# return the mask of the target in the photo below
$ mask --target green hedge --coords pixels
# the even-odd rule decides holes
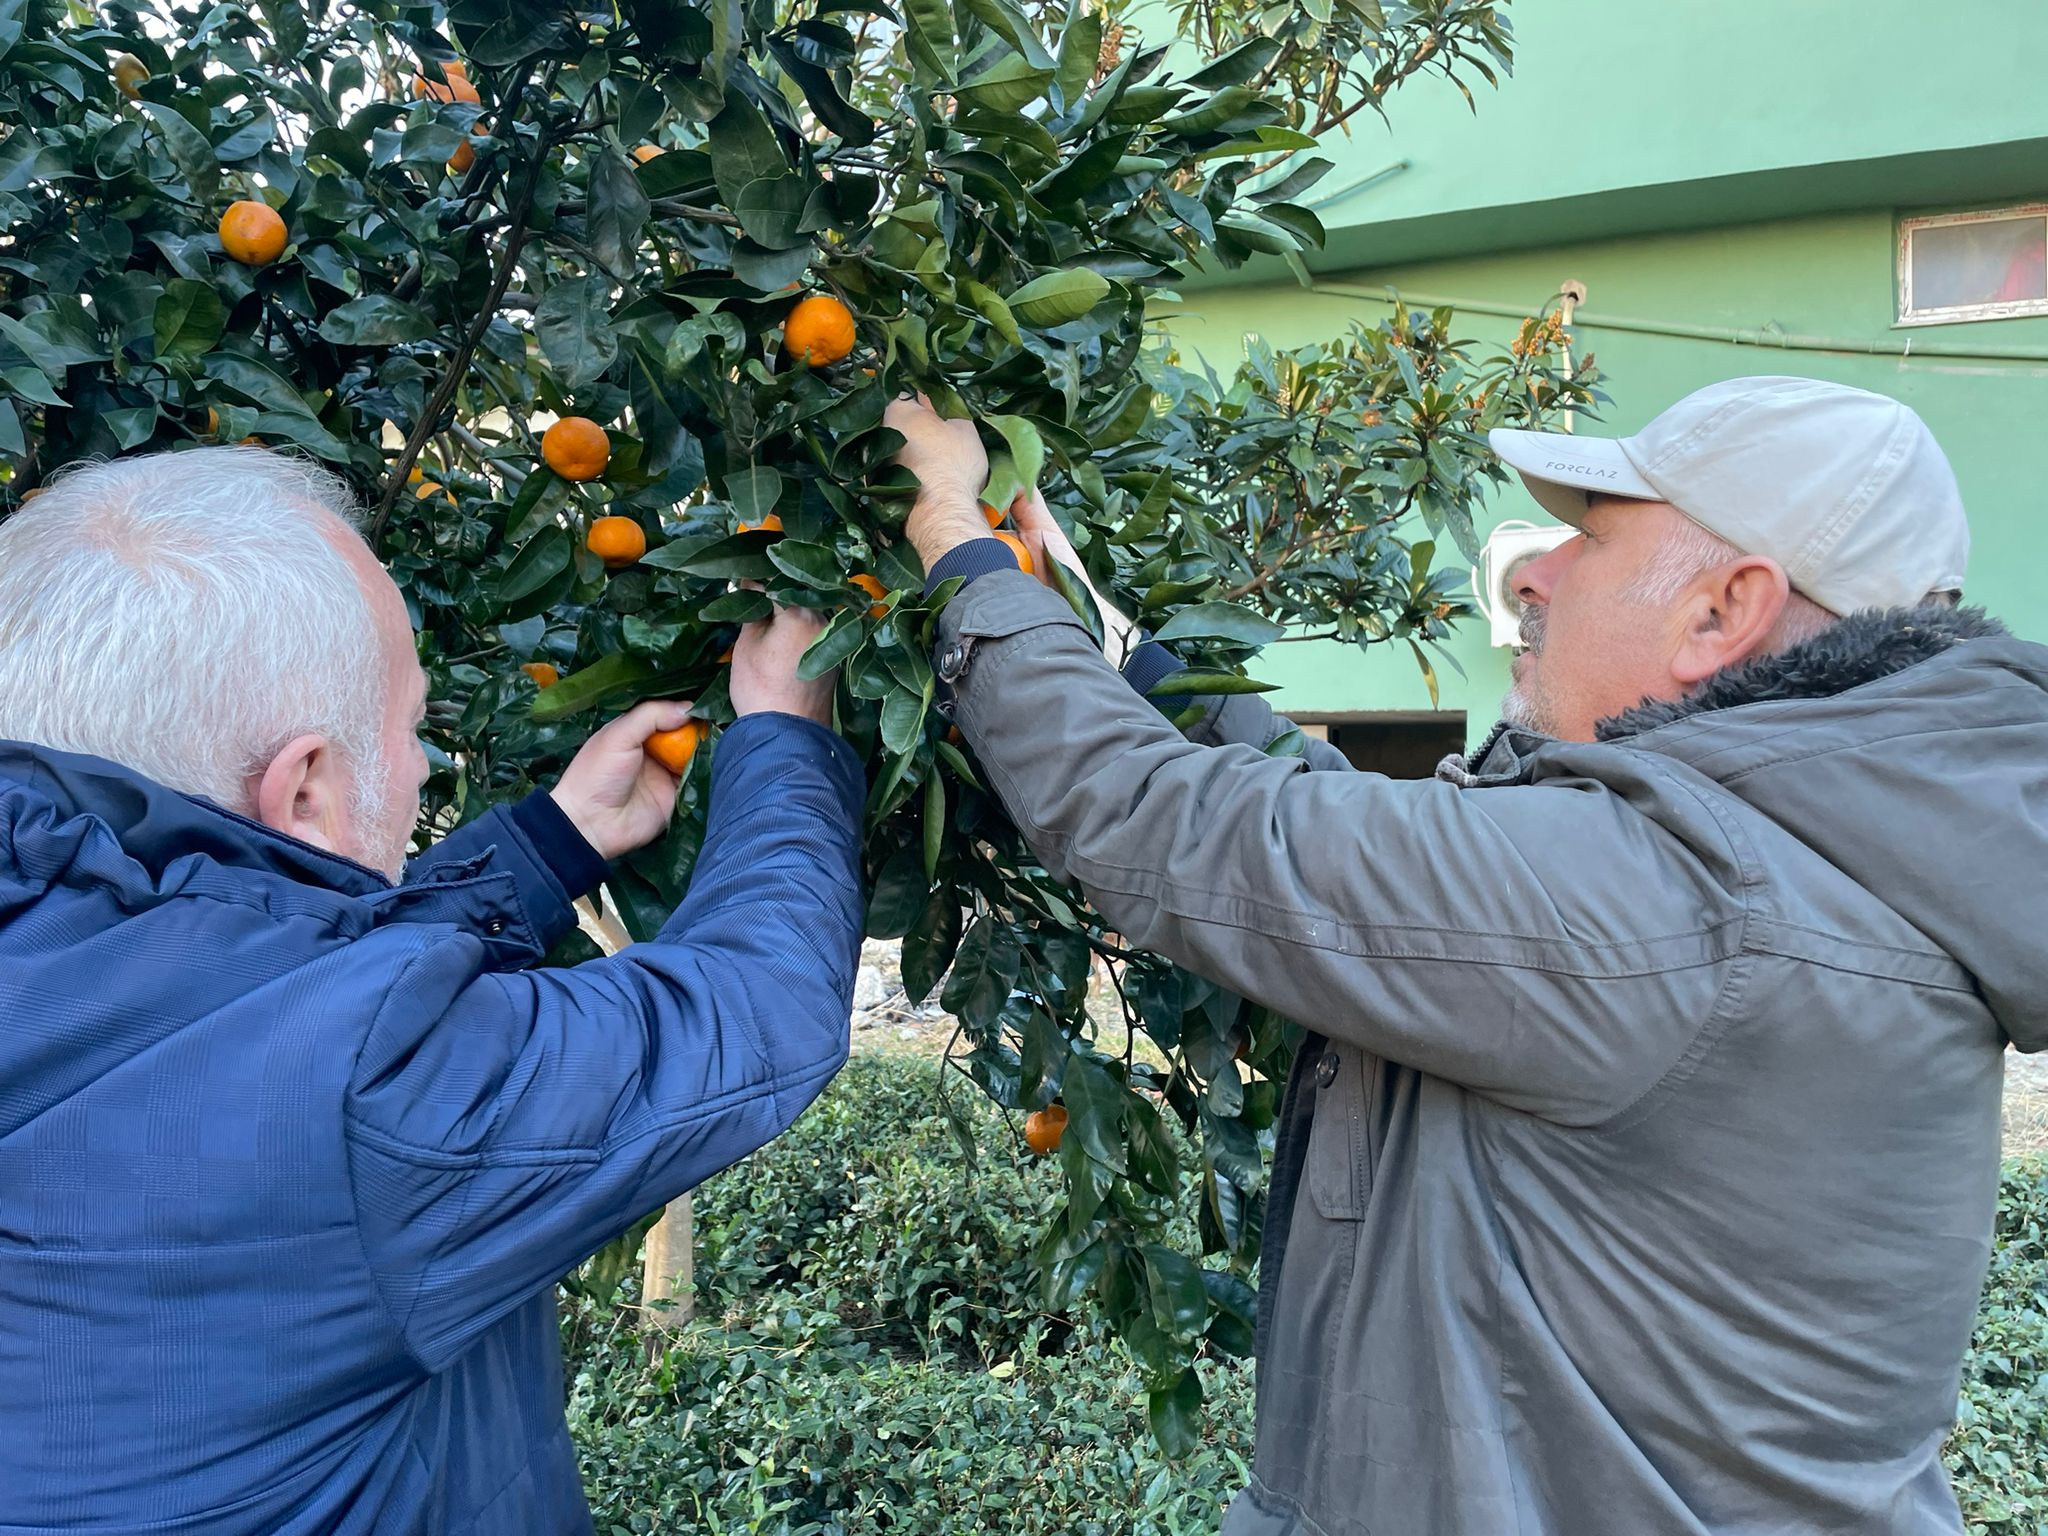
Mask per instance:
[[[2010,1162],[2002,1185],[1993,1255],[1975,1336],[1965,1362],[1963,1400],[1947,1452],[1971,1536],[2039,1536],[2048,1531],[2048,1159],[2035,1158]]]
[[[956,1345],[980,1361],[1011,1355],[1043,1318],[1028,1254],[1061,1199],[1057,1168],[1028,1154],[998,1111],[973,1088],[942,1101],[933,1065],[920,1057],[857,1057],[787,1137],[703,1187],[695,1202],[699,1310],[733,1318],[780,1306],[778,1298],[793,1294],[804,1306],[829,1308],[868,1342],[903,1352]]]
[[[563,1319],[573,1382],[569,1408],[600,1533],[705,1530],[796,1536],[950,1536],[968,1532],[1212,1534],[1251,1456],[1251,1369],[1216,1360],[1202,1367],[1213,1433],[1192,1458],[1169,1467],[1150,1442],[1139,1381],[1103,1334],[1044,1314],[1022,1253],[1057,1197],[1057,1171],[1021,1152],[1007,1124],[975,1095],[956,1095],[957,1125],[943,1111],[932,1064],[916,1057],[859,1057],[787,1137],[703,1187],[696,1202],[699,1318],[652,1358],[630,1311],[570,1299]],[[2011,1163],[2002,1190],[1994,1258],[1949,1458],[1973,1536],[2048,1534],[2048,1161]]]

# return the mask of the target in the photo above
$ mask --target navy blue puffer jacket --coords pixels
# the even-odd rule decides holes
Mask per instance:
[[[0,743],[0,1533],[559,1533],[590,1529],[565,1420],[553,1281],[640,1216],[766,1142],[789,1125],[843,1062],[862,915],[856,840],[863,776],[846,744],[807,721],[755,715],[726,731],[713,763],[710,823],[687,899],[655,941],[574,969],[528,970],[570,927],[574,891],[519,815],[497,810],[441,843],[400,885],[100,760]]]

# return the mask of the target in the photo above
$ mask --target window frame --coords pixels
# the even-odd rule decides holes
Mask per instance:
[[[1896,327],[1916,327],[2048,315],[2048,297],[1914,310],[1912,302],[1912,240],[1919,230],[2031,217],[2042,222],[2044,245],[2048,245],[2048,200],[1992,209],[1982,209],[1900,218],[1896,246]]]

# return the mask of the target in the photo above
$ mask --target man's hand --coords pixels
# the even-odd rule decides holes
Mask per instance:
[[[929,571],[943,555],[966,540],[988,536],[989,529],[980,512],[980,492],[988,477],[987,457],[973,421],[945,421],[922,396],[894,400],[885,410],[884,425],[901,433],[906,441],[894,460],[917,477],[921,488],[909,516],[905,531]]]
[[[667,830],[681,782],[644,751],[649,736],[679,727],[689,718],[689,704],[677,701],[651,701],[635,707],[600,729],[584,744],[550,795],[589,844],[608,862],[651,842]]]
[[[1104,651],[1112,664],[1121,667],[1136,643],[1136,625],[1111,604],[1093,584],[1066,534],[1049,510],[1036,487],[1020,491],[1007,510],[1027,548],[1033,552],[1035,570],[1042,582],[1052,585],[1049,561],[1056,559],[1089,591],[1104,626]]]
[[[769,618],[745,625],[735,646],[730,682],[731,699],[739,716],[773,711],[795,715],[831,727],[836,672],[808,681],[798,678],[795,670],[804,652],[825,627],[825,617],[807,610],[777,607]]]

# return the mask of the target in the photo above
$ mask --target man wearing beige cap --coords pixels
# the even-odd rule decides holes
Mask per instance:
[[[1142,644],[1117,676],[1067,605],[988,540],[974,500],[985,471],[976,432],[906,400],[890,412],[923,491],[909,526],[934,580],[970,578],[943,613],[934,655],[951,711],[1047,869],[1078,882],[1123,935],[1307,1026],[1280,1115],[1263,1231],[1256,1462],[1225,1536],[1906,1536],[1962,1529],[1940,1457],[1988,1253],[1996,1183],[2003,1048],[2048,1045],[2048,951],[2036,938],[2048,891],[2048,654],[1958,603],[1969,540],[1954,476],[1923,422],[1895,400],[1814,380],[1760,377],[1703,389],[1623,441],[1500,432],[1494,446],[1576,536],[1520,573],[1527,643],[1501,725],[1478,752],[1418,784],[1358,773],[1320,743],[1294,758],[1262,752],[1286,724],[1249,695],[1222,700],[1184,737],[1140,693],[1177,662]],[[1044,554],[1072,556],[1040,502],[1012,508]]]

